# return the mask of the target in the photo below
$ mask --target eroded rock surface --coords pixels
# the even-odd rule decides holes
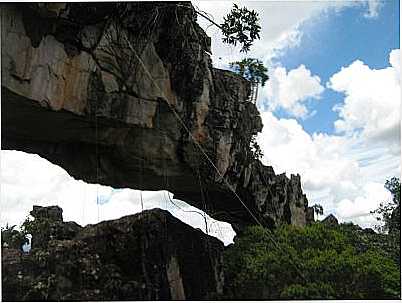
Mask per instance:
[[[64,234],[52,232],[54,226],[60,227],[70,222],[52,221],[40,234],[43,245],[34,246],[29,254],[24,254],[15,249],[3,248],[2,253],[2,301],[72,301],[145,300],[195,300],[212,299],[222,294],[224,281],[223,270],[223,243],[183,223],[164,210],[154,209],[137,214],[80,228],[76,234],[69,237]],[[46,218],[36,217],[37,222],[48,222]],[[38,239],[38,234],[33,234],[33,240]],[[49,208],[40,208],[46,212]]]
[[[256,222],[227,187],[228,182],[258,219],[266,226],[282,223],[305,225],[307,200],[302,191],[299,176],[275,175],[274,171],[253,158],[249,142],[262,128],[261,118],[255,105],[247,101],[250,91],[249,82],[233,73],[212,68],[210,56],[210,40],[196,22],[196,14],[189,2],[133,2],[129,3],[62,3],[2,4],[2,149],[15,149],[37,154],[64,168],[75,178],[120,188],[124,187],[148,190],[166,189],[174,193],[176,197],[206,211],[216,218],[230,222],[236,230]],[[193,138],[204,150],[205,154],[193,143]],[[206,153],[218,171],[205,158]]]

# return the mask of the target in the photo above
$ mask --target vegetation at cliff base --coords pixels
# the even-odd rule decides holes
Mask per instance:
[[[304,228],[299,228],[291,226],[282,226],[270,232],[258,226],[249,227],[240,237],[235,237],[235,243],[225,252],[226,290],[227,299],[263,299],[267,300],[292,299],[394,299],[400,298],[400,273],[397,264],[381,249],[367,246],[360,250],[351,239],[351,235],[355,232],[346,226],[328,226],[321,223],[316,223]]]

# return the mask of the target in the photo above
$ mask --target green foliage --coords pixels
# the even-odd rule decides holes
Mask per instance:
[[[253,159],[261,159],[263,156],[263,152],[262,152],[261,148],[257,142],[256,137],[257,136],[253,136],[250,143],[252,156]]]
[[[376,218],[381,224],[376,227],[379,231],[384,233],[391,232],[400,232],[401,228],[400,224],[401,194],[401,186],[399,178],[393,177],[385,183],[384,187],[391,192],[392,196],[392,201],[387,201],[380,204],[379,208],[370,213],[375,214],[378,216]]]
[[[246,7],[240,8],[235,4],[233,4],[233,7],[230,13],[224,17],[224,21],[221,25],[221,29],[224,36],[223,41],[225,43],[231,44],[236,46],[238,42],[242,47],[241,52],[248,52],[254,40],[260,39],[259,34],[261,30],[261,26],[257,23],[259,22],[258,13],[253,10],[249,11]]]
[[[29,243],[29,241],[26,237],[24,233],[17,230],[15,230],[16,225],[10,226],[7,223],[6,227],[2,227],[1,230],[1,241],[2,247],[7,246],[11,248],[22,250],[22,246],[25,244]]]
[[[38,229],[39,229],[38,222],[33,219],[32,219],[28,216],[22,224],[21,227],[22,231],[26,234],[33,234],[37,233]]]
[[[319,215],[323,215],[323,209],[322,205],[318,204],[315,204],[311,207],[314,209],[314,213],[318,216]]]
[[[357,251],[362,252],[369,250],[379,250],[384,255],[393,260],[396,265],[400,268],[400,233],[379,234],[369,230],[363,230],[358,226],[351,223],[345,223],[339,225],[338,229],[347,236],[349,242],[355,247]]]
[[[268,73],[267,75],[268,70],[263,64],[260,60],[253,58],[246,58],[241,61],[231,62],[230,67],[234,69],[237,73],[253,83],[261,84],[263,87],[269,79]]]
[[[385,299],[398,298],[400,294],[399,270],[393,261],[378,250],[370,249],[360,252],[353,246],[348,235],[337,227],[330,227],[317,223],[304,228],[300,228],[289,226],[282,226],[271,232],[259,227],[249,227],[240,237],[236,237],[234,245],[227,249],[225,253],[226,289],[226,299],[263,299],[267,300],[290,299]]]
[[[320,282],[316,283],[313,282],[306,285],[294,284],[286,288],[282,291],[280,295],[280,299],[289,300],[287,299],[300,300],[309,300],[307,299],[313,300],[325,298],[328,299],[335,299],[336,295],[335,291],[330,284]]]
[[[41,247],[42,248],[47,246],[47,242],[51,237],[52,232],[54,232],[52,224],[50,220],[42,218],[40,220],[36,219],[30,219],[28,216],[21,226],[22,231],[25,235],[30,234],[36,238],[31,241],[36,245],[32,245],[32,248],[37,248]]]

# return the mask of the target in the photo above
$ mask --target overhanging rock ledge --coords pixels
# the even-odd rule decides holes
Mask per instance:
[[[2,4],[2,148],[19,150],[37,154],[64,168],[75,178],[120,188],[124,187],[147,190],[169,189],[178,198],[206,211],[215,218],[230,222],[237,231],[256,222],[225,184],[229,184],[264,225],[271,226],[281,223],[288,223],[301,226],[306,224],[307,199],[302,190],[299,176],[276,175],[272,168],[253,158],[249,142],[263,127],[256,105],[246,101],[250,92],[249,82],[230,72],[212,68],[210,56],[210,39],[196,23],[196,14],[190,3],[134,2],[129,3],[52,3]],[[190,137],[195,138],[219,171],[214,169]],[[190,131],[191,136],[176,118],[175,111]]]

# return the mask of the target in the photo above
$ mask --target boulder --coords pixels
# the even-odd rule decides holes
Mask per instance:
[[[162,300],[204,300],[216,298],[222,294],[224,281],[223,270],[223,243],[199,230],[183,223],[164,210],[154,209],[137,214],[84,227],[75,235],[68,238],[64,235],[54,237],[48,241],[46,246],[38,246],[25,256],[15,249],[3,249],[2,265],[3,275],[3,301],[57,301]]]
[[[322,220],[322,223],[327,225],[334,226],[338,225],[338,219],[332,214],[329,215],[325,218]]]

